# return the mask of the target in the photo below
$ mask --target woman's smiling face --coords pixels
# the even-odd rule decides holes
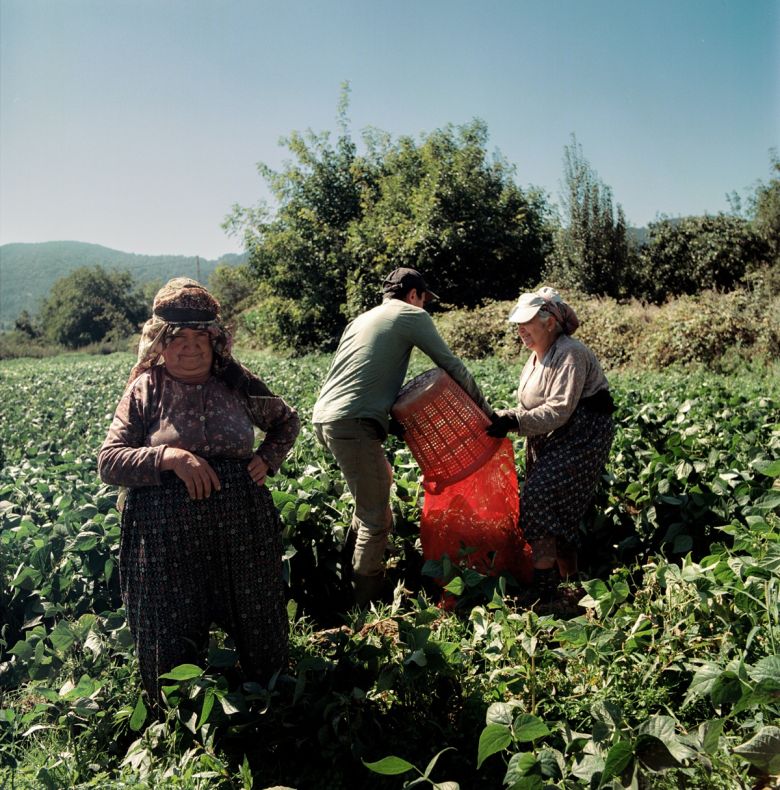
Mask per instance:
[[[544,321],[538,313],[529,321],[517,324],[517,330],[520,338],[525,346],[536,353],[539,358],[543,356],[552,344],[557,335],[555,322],[551,317]]]
[[[204,383],[210,375],[213,361],[213,351],[209,331],[185,328],[179,331],[162,352],[167,371],[175,378],[186,383]]]

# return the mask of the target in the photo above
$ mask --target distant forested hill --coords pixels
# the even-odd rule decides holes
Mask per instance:
[[[9,329],[23,309],[33,315],[37,314],[42,300],[47,297],[54,282],[78,267],[100,265],[107,269],[128,270],[139,283],[158,280],[163,282],[174,276],[186,276],[198,278],[205,283],[218,264],[236,265],[245,261],[246,255],[228,254],[217,260],[209,260],[195,257],[166,255],[154,256],[132,254],[93,244],[71,241],[55,241],[42,243],[14,243],[0,246],[0,329]]]

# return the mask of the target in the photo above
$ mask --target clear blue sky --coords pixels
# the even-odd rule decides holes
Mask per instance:
[[[726,193],[745,190],[770,175],[769,148],[780,146],[780,1],[774,0],[241,0],[0,0],[0,243],[57,240],[87,241],[134,253],[199,255],[209,258],[240,250],[240,242],[226,237],[219,225],[234,203],[251,205],[269,195],[254,166],[260,161],[277,168],[288,155],[278,140],[294,130],[335,131],[340,83],[351,82],[350,121],[356,139],[367,126],[412,136],[479,117],[488,124],[490,145],[516,166],[518,184],[544,187],[557,202],[561,185],[563,149],[574,132],[588,160],[622,205],[631,225],[645,225],[659,214],[675,216],[727,210]]]

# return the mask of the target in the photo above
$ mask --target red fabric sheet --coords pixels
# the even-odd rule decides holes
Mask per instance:
[[[530,584],[533,572],[531,549],[523,537],[519,524],[519,499],[513,447],[510,440],[504,438],[499,448],[488,462],[467,477],[442,488],[423,484],[426,490],[421,517],[421,542],[425,559],[439,560],[446,553],[453,562],[457,562],[462,546],[477,549],[464,559],[467,565],[482,573],[494,575],[507,570],[522,584]]]

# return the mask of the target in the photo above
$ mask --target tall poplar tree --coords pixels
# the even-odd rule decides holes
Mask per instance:
[[[626,222],[622,207],[615,203],[611,188],[602,182],[583,154],[582,148],[573,134],[570,145],[564,147],[564,188],[561,196],[562,222],[555,237],[554,250],[546,275],[590,294],[619,296],[624,290],[629,274],[631,251],[627,236]]]

